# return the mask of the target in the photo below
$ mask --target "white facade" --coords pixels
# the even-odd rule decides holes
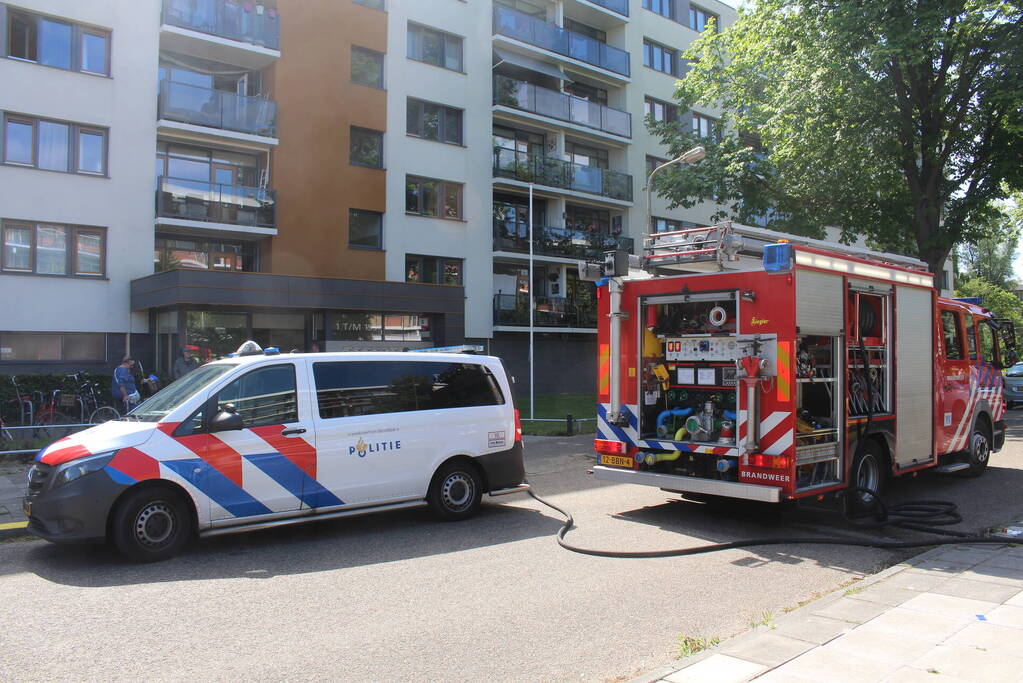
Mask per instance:
[[[20,0],[15,8],[110,32],[110,77],[73,71],[12,58],[0,58],[0,112],[84,124],[107,129],[107,167],[105,176],[90,176],[0,164],[0,217],[6,221],[44,222],[106,228],[105,277],[85,277],[0,273],[0,296],[5,303],[0,331],[44,331],[121,333],[146,331],[147,322],[142,315],[130,320],[129,282],[152,272],[153,236],[153,151],[156,123],[156,72],[160,3],[131,0],[94,0],[80,4],[54,0]]]

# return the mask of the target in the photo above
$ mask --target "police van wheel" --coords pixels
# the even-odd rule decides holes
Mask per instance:
[[[849,489],[847,496],[847,511],[851,514],[862,514],[872,512],[878,505],[877,497],[882,496],[886,480],[885,456],[878,444],[873,440],[868,440],[858,454],[850,471],[850,478]],[[873,491],[876,495],[872,495],[866,491]]]
[[[427,497],[427,501],[432,511],[441,519],[447,521],[457,521],[471,517],[478,511],[482,494],[482,482],[474,466],[467,462],[455,461],[442,466],[433,477]]]
[[[180,495],[168,488],[151,487],[137,490],[129,494],[118,506],[113,516],[111,532],[114,543],[123,555],[137,562],[153,562],[167,559],[178,553],[192,535],[191,520],[187,507]]]
[[[978,419],[974,425],[969,445],[968,456],[969,468],[962,471],[962,475],[969,477],[978,477],[985,471],[990,458],[992,441],[988,427],[983,420]]]

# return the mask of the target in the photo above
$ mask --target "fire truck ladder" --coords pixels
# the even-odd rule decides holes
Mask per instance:
[[[927,263],[918,259],[860,247],[846,245],[754,227],[737,224],[728,221],[719,224],[649,235],[645,240],[642,262],[644,269],[652,273],[660,269],[684,270],[686,266],[696,263],[715,262],[721,270],[738,262],[741,256],[760,258],[764,246],[782,241],[786,241],[796,245],[812,247],[883,263],[927,271]]]

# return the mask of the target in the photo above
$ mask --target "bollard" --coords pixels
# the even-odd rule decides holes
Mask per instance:
[[[567,435],[570,436],[574,435],[575,431],[574,432],[575,422],[573,416],[569,413],[566,417],[567,429]]]

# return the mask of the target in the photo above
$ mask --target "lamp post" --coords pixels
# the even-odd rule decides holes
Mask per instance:
[[[669,166],[677,164],[694,164],[703,159],[707,155],[703,146],[698,146],[687,151],[675,158],[658,166],[651,171],[647,178],[646,187],[646,231],[652,231],[652,212],[651,205],[652,183],[653,177],[661,170]]]

